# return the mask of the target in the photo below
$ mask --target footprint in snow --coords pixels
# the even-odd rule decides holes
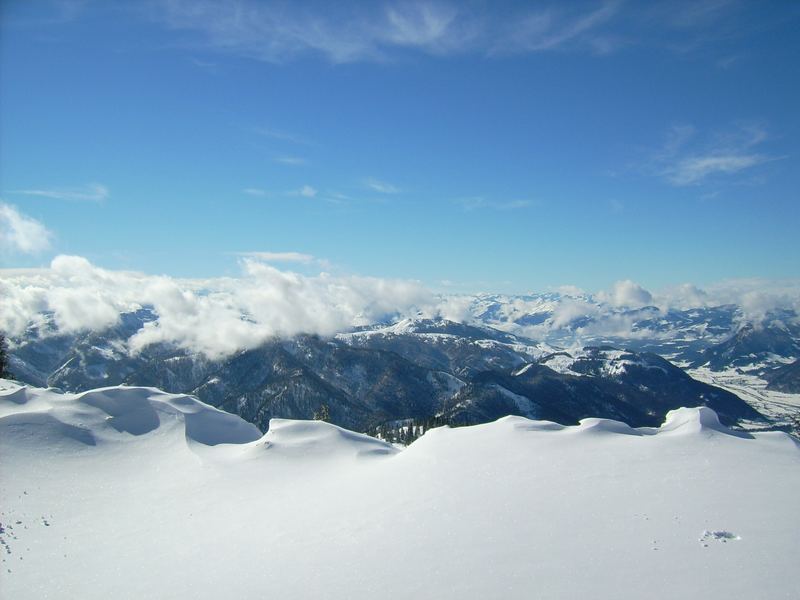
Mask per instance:
[[[705,529],[698,540],[704,547],[708,547],[708,542],[715,541],[722,543],[726,543],[730,541],[736,541],[741,540],[741,537],[729,531],[723,530],[711,531]]]

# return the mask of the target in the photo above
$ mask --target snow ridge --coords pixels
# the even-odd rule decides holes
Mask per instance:
[[[118,386],[98,389],[76,394],[65,394],[55,389],[40,389],[16,385],[0,379],[0,426],[5,434],[17,438],[20,443],[24,443],[22,438],[61,443],[70,440],[89,445],[130,441],[150,435],[172,436],[181,433],[186,441],[212,446],[220,444],[240,444],[258,440],[262,434],[256,427],[235,416],[207,405],[193,397],[181,394],[168,394],[155,388]]]
[[[58,445],[70,441],[91,445],[126,441],[151,435],[169,436],[182,434],[186,441],[211,446],[222,444],[252,445],[281,455],[295,457],[363,456],[394,455],[398,449],[377,439],[324,422],[273,418],[267,435],[240,418],[205,404],[193,397],[180,394],[168,394],[154,388],[121,386],[96,389],[78,394],[66,394],[54,389],[38,389],[5,382],[0,388],[0,430],[9,435]],[[723,435],[752,440],[752,435],[727,428],[721,424],[716,413],[707,407],[677,409],[669,412],[663,425],[657,428],[634,428],[612,419],[585,418],[576,427],[518,417],[506,417],[479,427],[524,429],[532,431],[563,432],[573,435],[626,435],[630,436]],[[500,391],[520,401],[525,399],[504,389]]]
[[[672,410],[662,427],[633,429],[615,420],[585,419],[576,427],[512,416],[472,427],[431,429],[404,450],[327,423],[274,419],[266,436],[236,417],[211,408],[188,396],[167,394],[151,388],[105,388],[75,395],[24,387],[0,379],[0,582],[4,596],[23,600],[52,597],[131,600],[151,597],[200,600],[262,596],[367,600],[382,596],[455,600],[491,598],[708,599],[793,597],[797,579],[787,576],[796,565],[800,447],[784,432],[759,433],[744,437],[721,426],[713,412],[705,408]]]

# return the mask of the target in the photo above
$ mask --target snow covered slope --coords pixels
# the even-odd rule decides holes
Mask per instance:
[[[253,426],[186,396],[164,394],[152,388],[109,388],[73,395],[0,382],[0,508],[2,564],[0,583],[3,598],[400,598],[794,598],[800,593],[795,561],[800,547],[800,447],[780,431],[753,435],[726,430],[709,408],[672,410],[662,428],[632,429],[616,421],[587,419],[574,428],[513,416],[475,427],[432,429],[405,450],[325,423],[276,420],[263,438]]]

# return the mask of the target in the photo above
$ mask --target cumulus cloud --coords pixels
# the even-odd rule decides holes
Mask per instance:
[[[577,300],[570,298],[563,298],[556,306],[550,324],[552,328],[561,328],[569,325],[578,319],[597,315],[600,312],[598,307],[585,301]]]
[[[756,323],[761,323],[769,313],[778,309],[788,309],[800,313],[800,279],[770,280],[759,278],[750,278],[746,279],[731,279],[716,283],[707,287],[706,291],[716,304],[734,304],[740,307],[742,321]]]
[[[0,250],[5,254],[36,254],[49,249],[53,235],[42,223],[20,212],[16,207],[0,202]]]
[[[672,337],[673,332],[643,327],[642,323],[657,319],[673,309],[681,311],[724,306],[736,307],[735,318],[742,323],[762,324],[769,318],[788,319],[796,322],[800,313],[800,280],[737,279],[720,282],[701,288],[693,284],[687,283],[651,292],[632,280],[617,281],[610,289],[590,294],[572,286],[562,286],[557,294],[533,294],[529,296],[491,296],[492,302],[499,301],[499,306],[492,306],[489,324],[499,329],[534,339],[548,340],[559,345],[606,337],[643,338],[655,339]],[[472,303],[467,311],[472,319],[484,312],[485,300],[479,296],[471,297]]]
[[[687,283],[666,288],[657,293],[654,300],[654,304],[665,310],[674,308],[675,309],[683,310],[691,308],[704,307],[714,305],[715,299],[706,291],[693,284]],[[717,305],[725,303],[723,302],[718,302]]]
[[[469,322],[472,318],[472,313],[473,297],[466,295],[444,295],[437,307],[438,316],[444,319],[456,322]]]
[[[623,280],[615,283],[610,292],[601,292],[597,295],[601,300],[617,307],[625,307],[636,308],[651,304],[654,298],[651,293],[638,284],[630,280]]]
[[[13,336],[22,334],[29,325],[44,324],[47,314],[60,332],[100,331],[118,322],[121,314],[149,307],[157,317],[127,341],[133,353],[160,341],[218,358],[246,348],[253,348],[274,337],[288,337],[301,333],[328,335],[386,319],[413,316],[441,317],[460,322],[478,321],[490,306],[491,326],[536,339],[577,339],[601,336],[656,337],[663,334],[638,328],[637,321],[652,318],[665,310],[736,304],[742,321],[760,322],[777,308],[800,310],[800,280],[772,281],[757,279],[731,280],[700,288],[689,283],[652,293],[630,279],[615,283],[610,290],[594,294],[509,296],[448,294],[437,296],[415,281],[320,273],[311,276],[274,267],[277,262],[322,266],[320,259],[299,252],[253,252],[240,254],[240,276],[198,280],[103,269],[78,256],[58,256],[44,269],[0,269],[0,328]]]
[[[51,312],[59,331],[100,330],[116,323],[121,313],[149,306],[158,317],[129,339],[130,350],[138,351],[152,343],[166,342],[211,356],[227,355],[240,349],[254,347],[274,336],[291,336],[303,332],[327,335],[397,314],[414,314],[423,306],[429,312],[434,311],[435,299],[419,282],[352,276],[335,277],[325,273],[309,276],[281,270],[253,257],[241,258],[242,273],[240,277],[203,280],[189,280],[102,269],[81,257],[61,256],[55,258],[48,269],[5,270],[0,279],[0,294],[5,299],[0,308],[0,328],[18,336],[31,323],[41,322],[43,311]]]
[[[561,285],[556,288],[556,291],[560,294],[567,296],[581,296],[585,294],[585,291],[581,288],[577,286],[573,285]]]

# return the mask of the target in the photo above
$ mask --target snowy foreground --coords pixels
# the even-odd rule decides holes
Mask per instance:
[[[511,417],[483,426],[432,430],[402,452],[374,439],[319,422],[274,420],[266,436],[249,424],[188,397],[146,388],[110,388],[74,395],[17,386],[0,379],[0,514],[2,546],[1,598],[71,598],[481,598],[800,598],[800,447],[784,433],[739,434],[722,428],[710,409],[674,410],[660,429],[633,429],[614,421],[587,419],[575,428]]]

